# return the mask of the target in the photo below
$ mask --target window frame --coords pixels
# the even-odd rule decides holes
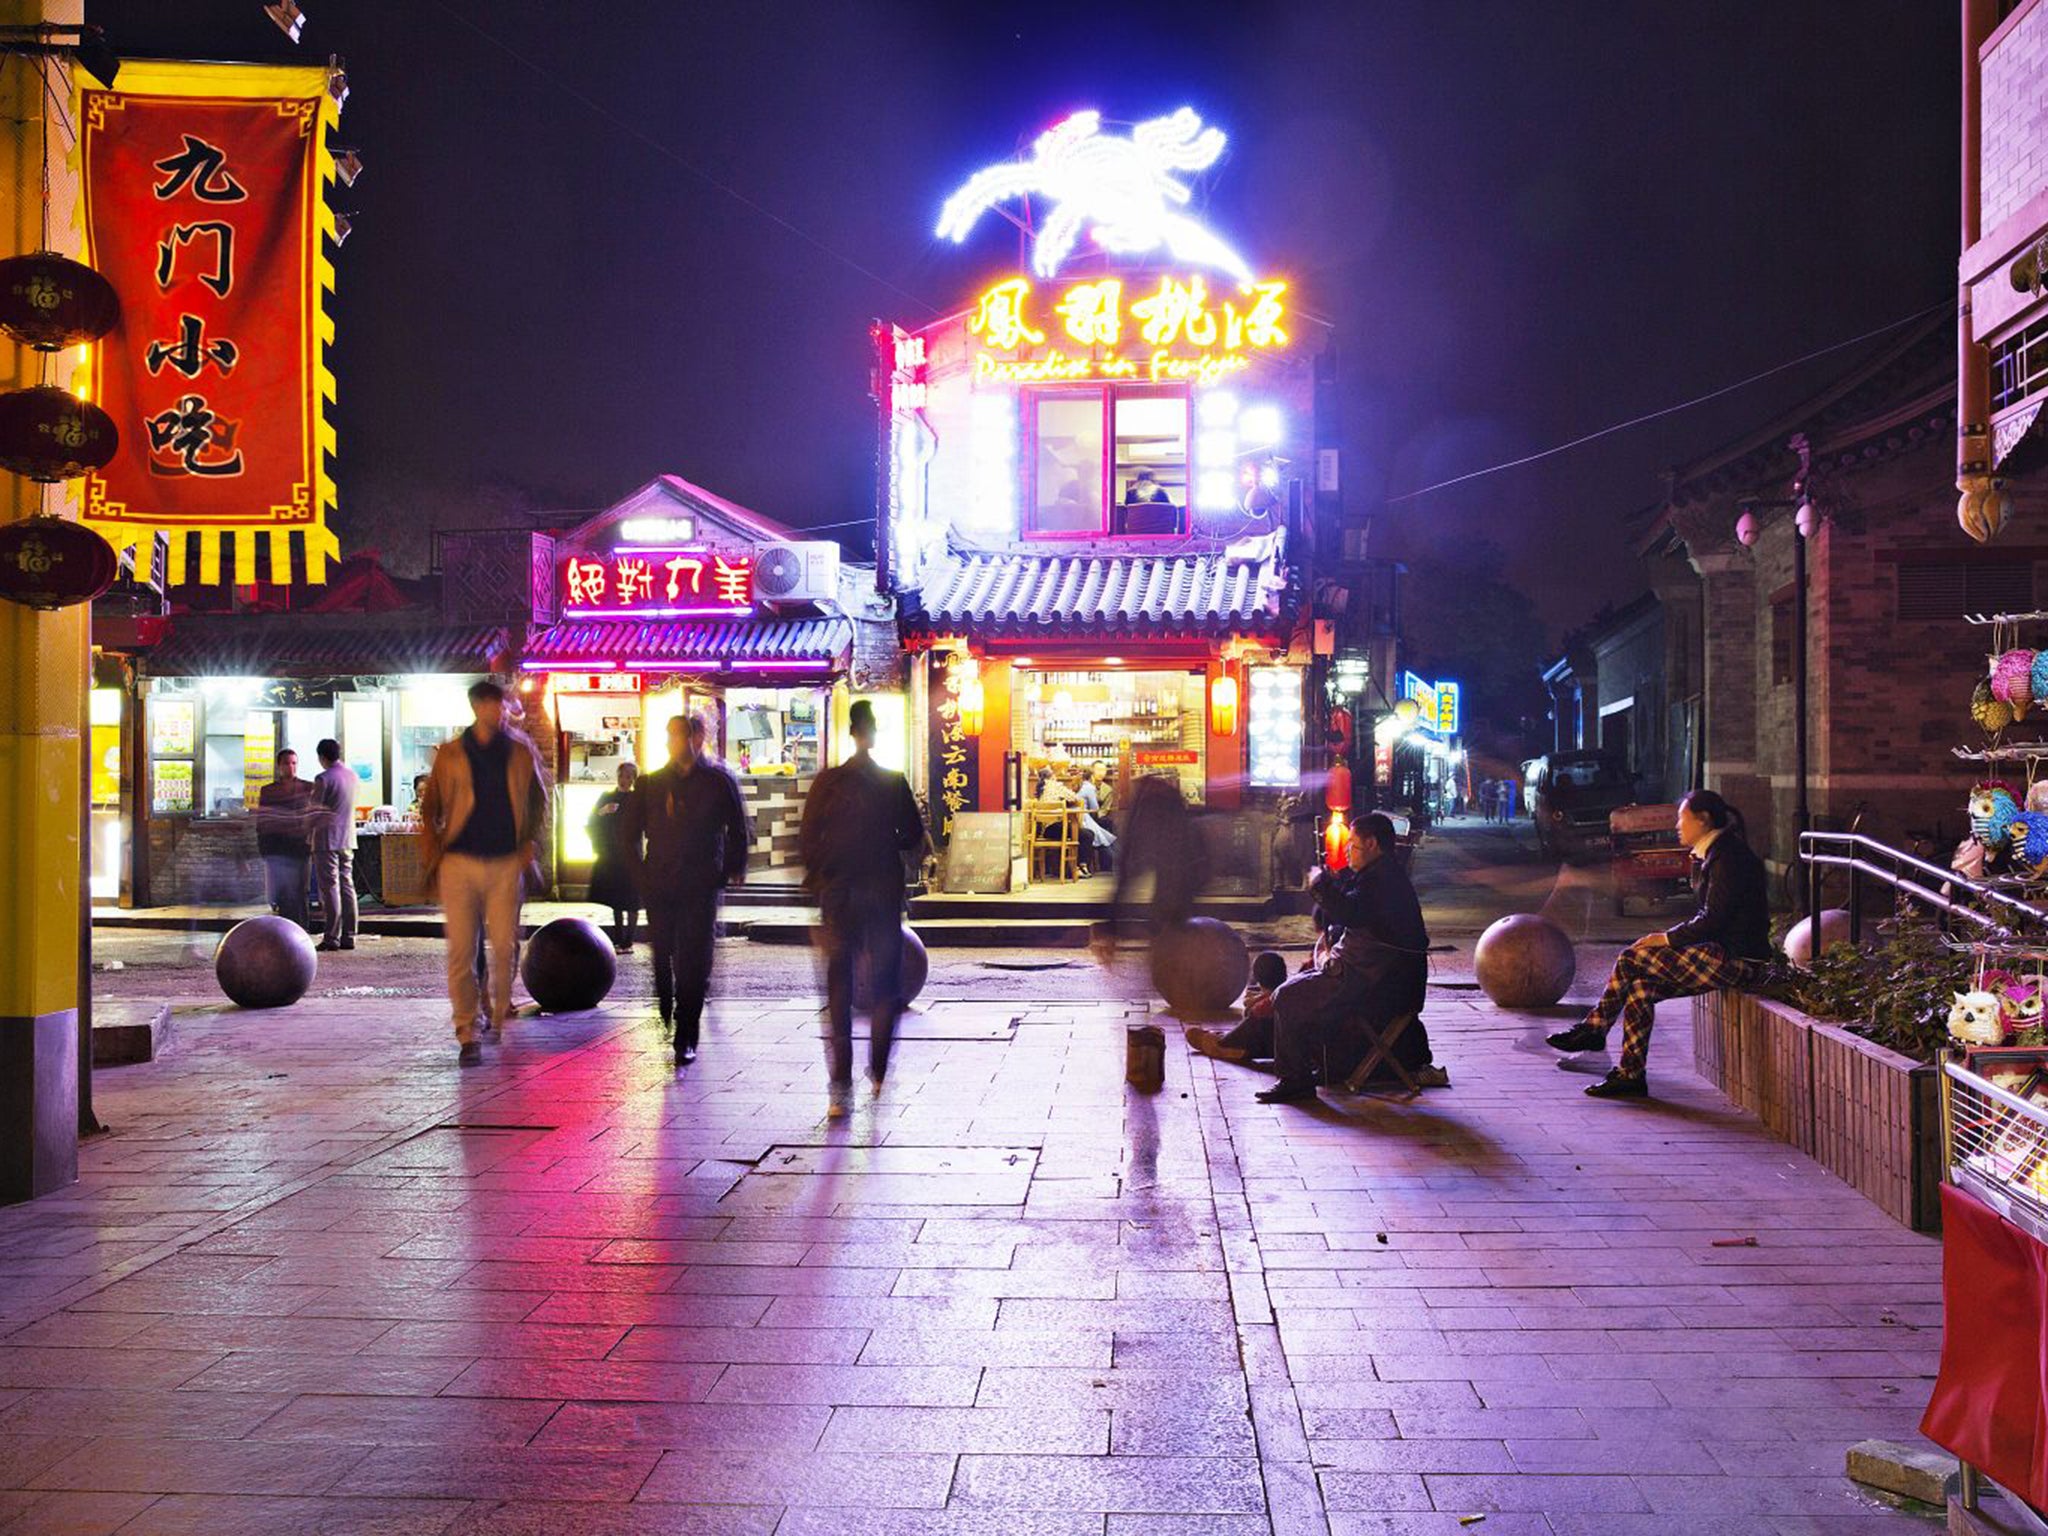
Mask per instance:
[[[1188,384],[1104,381],[1090,384],[1063,383],[1025,386],[1019,389],[1021,459],[1027,464],[1019,522],[1020,537],[1027,542],[1115,538],[1152,542],[1185,538],[1191,529],[1194,471],[1194,391]],[[1182,404],[1185,477],[1182,503],[1176,506],[1176,528],[1160,533],[1126,533],[1116,527],[1122,504],[1115,499],[1117,450],[1115,408],[1120,393],[1129,398],[1178,398]],[[1102,517],[1094,528],[1041,528],[1035,525],[1039,507],[1039,402],[1046,399],[1084,399],[1092,396],[1099,403],[1102,451],[1099,467]]]

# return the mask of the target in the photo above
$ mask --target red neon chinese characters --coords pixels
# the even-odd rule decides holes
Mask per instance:
[[[606,553],[579,553],[565,558],[561,568],[562,603],[567,612],[591,615],[739,615],[752,610],[754,556],[702,550],[637,550]]]

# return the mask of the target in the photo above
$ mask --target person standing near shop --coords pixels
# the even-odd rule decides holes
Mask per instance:
[[[675,716],[668,724],[669,762],[636,782],[627,816],[624,844],[647,914],[658,1010],[665,1030],[673,1025],[675,1063],[685,1066],[696,1059],[703,1010],[715,955],[716,922],[721,889],[744,882],[751,838],[741,793],[733,773],[705,753],[706,725],[699,716]]]
[[[265,866],[268,905],[279,915],[303,927],[308,920],[309,824],[313,785],[297,776],[298,754],[288,747],[277,753],[275,778],[259,790],[256,825],[259,854]]]
[[[622,762],[617,769],[616,788],[600,796],[586,825],[595,856],[588,894],[589,901],[611,909],[613,917],[612,931],[615,950],[621,953],[631,953],[640,900],[625,836],[638,768],[633,762]]]
[[[514,953],[525,881],[540,882],[539,852],[547,837],[549,793],[533,743],[506,723],[504,689],[485,678],[468,689],[474,724],[437,750],[421,805],[421,838],[430,889],[437,889],[444,911],[447,981],[461,1066],[481,1063],[480,1030],[501,1031],[509,1015]],[[481,935],[488,937],[488,979],[480,988],[476,960]]]
[[[355,947],[358,913],[353,867],[357,839],[354,809],[359,783],[354,771],[343,762],[340,745],[332,738],[320,740],[315,749],[323,768],[311,785],[313,853],[323,914],[324,934],[316,948],[321,951],[351,950]]]
[[[895,1026],[903,1009],[902,962],[906,855],[922,855],[927,839],[923,816],[903,774],[884,768],[871,757],[877,730],[873,705],[865,699],[852,703],[847,723],[856,748],[851,758],[820,773],[806,798],[798,835],[807,889],[819,899],[827,1000],[828,1115],[844,1115],[851,1094],[853,985],[857,960],[864,957],[872,998],[868,1075],[872,1089],[878,1093],[886,1075]]]

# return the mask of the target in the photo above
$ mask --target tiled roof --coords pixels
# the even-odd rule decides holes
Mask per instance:
[[[1270,628],[1277,619],[1286,576],[1274,544],[1262,543],[1251,551],[1151,557],[1104,556],[1068,558],[1030,555],[952,555],[934,563],[923,585],[923,625],[932,629],[955,625],[1038,633],[1223,633]]]
[[[145,671],[156,676],[342,676],[488,672],[507,649],[509,638],[505,628],[480,626],[394,625],[385,617],[298,614],[284,615],[174,615],[164,641],[140,653]]]
[[[853,642],[853,624],[843,617],[774,621],[681,622],[565,621],[531,633],[523,655],[528,662],[608,660],[652,666],[665,662],[715,663],[742,669],[748,661],[836,661],[846,654]]]

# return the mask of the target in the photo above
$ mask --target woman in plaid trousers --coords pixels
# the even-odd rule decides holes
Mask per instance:
[[[1677,831],[1698,865],[1694,880],[1700,903],[1694,916],[1665,932],[1648,934],[1621,953],[1602,997],[1584,1023],[1548,1037],[1548,1044],[1564,1052],[1601,1049],[1617,1018],[1623,1026],[1623,1047],[1618,1065],[1601,1081],[1585,1089],[1595,1098],[1647,1097],[1646,1059],[1657,1002],[1723,989],[1753,988],[1762,980],[1770,954],[1767,879],[1762,861],[1747,843],[1741,815],[1715,791],[1693,790],[1679,803]]]

